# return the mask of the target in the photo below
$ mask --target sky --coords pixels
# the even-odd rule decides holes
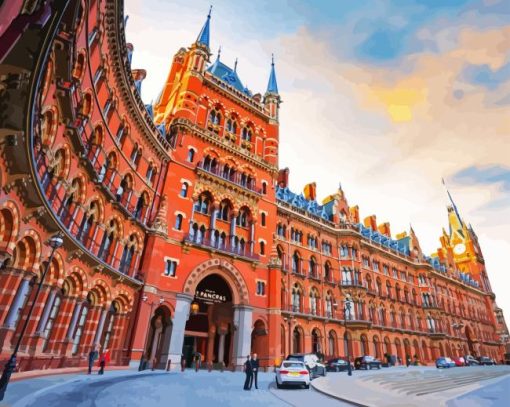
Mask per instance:
[[[389,221],[394,235],[412,227],[419,238],[422,249],[429,254],[437,250],[442,227],[447,227],[447,197],[440,179],[444,178],[464,221],[471,223],[479,238],[491,284],[510,324],[510,270],[507,263],[510,250],[510,0],[356,0],[328,1],[280,0],[238,1],[214,0],[211,21],[211,40],[212,62],[221,45],[221,61],[232,67],[238,58],[237,72],[244,84],[254,93],[266,91],[271,59],[274,52],[279,91],[283,101],[280,110],[280,168],[290,167],[290,188],[298,193],[307,182],[316,182],[319,200],[336,191],[340,182],[351,206],[359,205],[362,218],[375,214],[379,223]],[[132,67],[147,69],[147,77],[142,86],[142,97],[147,104],[156,99],[167,77],[173,55],[182,47],[188,47],[194,42],[205,20],[211,2],[203,0],[125,0],[125,12],[128,16],[126,39],[134,45]]]

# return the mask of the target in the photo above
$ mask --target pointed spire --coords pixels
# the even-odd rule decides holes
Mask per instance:
[[[197,39],[196,43],[199,44],[203,45],[209,48],[210,30],[210,21],[212,8],[211,4],[210,9],[207,18],[207,19],[198,36]]]
[[[217,58],[218,62],[220,60],[221,52],[221,44],[218,49]]]
[[[452,207],[461,226],[462,227],[464,226],[463,222],[458,211],[457,207],[454,202],[452,197],[446,185],[444,178],[442,178],[442,183],[445,189],[450,202]]]
[[[271,93],[278,94],[278,89],[274,65],[274,56],[272,53],[272,59],[270,76],[269,79],[266,93]]]
[[[236,57],[234,65],[234,72],[238,71],[237,70],[238,58]]]

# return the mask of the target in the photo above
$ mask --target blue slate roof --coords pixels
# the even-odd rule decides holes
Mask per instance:
[[[285,202],[298,209],[304,210],[312,215],[320,217],[327,221],[331,220],[332,210],[332,205],[319,205],[316,200],[308,200],[304,197],[302,193],[300,194],[293,193],[289,188],[282,188],[278,186],[276,190],[276,199]]]
[[[357,224],[358,229],[362,236],[369,240],[373,242],[381,245],[385,247],[398,252],[401,254],[408,256],[410,255],[409,242],[409,237],[397,240],[392,239],[389,237],[382,234],[377,231],[374,231],[370,228],[366,227],[362,224]]]
[[[240,91],[251,97],[252,95],[248,88],[243,85],[235,69],[232,69],[220,61],[219,54],[216,60],[207,70],[209,72],[219,79],[225,82]]]

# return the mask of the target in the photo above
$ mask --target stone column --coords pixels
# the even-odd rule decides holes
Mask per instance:
[[[234,213],[233,212],[230,227],[230,245],[232,250],[236,249],[235,248],[235,244],[236,228],[236,214]]]
[[[172,332],[168,354],[168,360],[171,360],[171,367],[177,369],[180,367],[181,358],[184,339],[184,334],[186,323],[189,317],[190,305],[193,299],[193,296],[186,294],[177,294],[176,297],[177,298],[174,317],[172,322],[173,322]]]
[[[214,324],[213,326],[209,328],[208,334],[207,351],[207,363],[211,365],[214,358],[214,345],[216,333],[216,327]]]
[[[221,332],[219,337],[218,352],[218,362],[220,363],[224,363],[224,359],[225,343],[225,333]]]
[[[73,335],[76,328],[76,327],[82,304],[82,302],[80,301],[76,301],[71,320],[68,331],[67,332],[66,339],[70,341],[73,339]]]
[[[255,229],[255,222],[252,221],[250,225],[250,253],[252,256],[254,251]]]
[[[106,317],[108,313],[107,309],[102,308],[97,330],[94,338],[93,345],[97,344],[100,341],[106,318]]]
[[[22,279],[22,280],[17,291],[14,299],[10,308],[4,324],[8,328],[14,328],[18,318],[18,314],[24,302],[29,290],[29,279]]]
[[[244,305],[238,305],[234,307],[234,323],[237,329],[234,340],[234,359],[237,370],[241,370],[248,354],[251,352],[251,339],[252,317],[252,307]]]
[[[44,330],[49,317],[50,312],[53,306],[57,291],[54,289],[50,291],[50,292],[47,300],[40,320],[36,330],[35,334],[38,335],[42,334]]]

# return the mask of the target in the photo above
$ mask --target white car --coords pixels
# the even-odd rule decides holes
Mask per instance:
[[[307,389],[309,389],[310,383],[310,374],[304,362],[291,360],[289,361],[283,361],[280,367],[276,368],[276,384],[279,389],[284,385],[303,386]]]

